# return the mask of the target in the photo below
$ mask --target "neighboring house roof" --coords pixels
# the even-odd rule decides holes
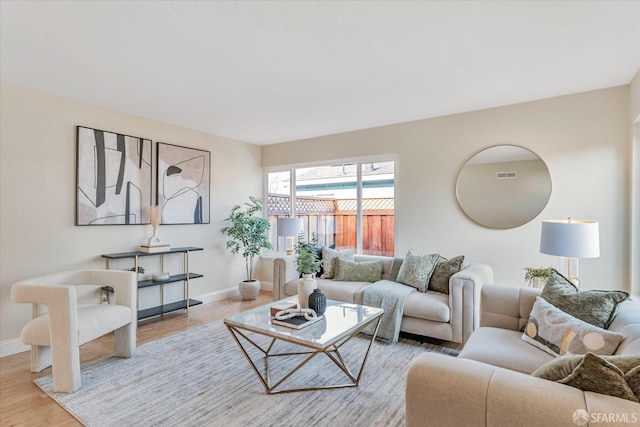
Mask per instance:
[[[356,167],[355,163],[345,163],[322,167],[301,168],[297,170],[300,172],[296,175],[296,182],[299,183],[303,181],[322,179],[339,178],[350,178],[356,179]],[[379,175],[394,174],[394,162],[373,162],[371,163],[364,163],[362,166],[363,177]]]

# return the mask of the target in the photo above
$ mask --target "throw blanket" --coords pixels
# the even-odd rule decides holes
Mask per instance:
[[[378,331],[378,336],[394,342],[398,341],[404,305],[407,297],[410,293],[415,291],[415,288],[388,280],[382,280],[372,284],[365,289],[363,297],[363,305],[381,308],[384,310]],[[372,335],[375,329],[375,322],[363,330],[364,333]]]

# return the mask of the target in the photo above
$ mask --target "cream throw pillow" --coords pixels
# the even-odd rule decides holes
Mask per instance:
[[[522,336],[523,340],[541,349],[554,356],[574,354],[583,354],[590,352],[600,355],[609,355],[613,354],[624,337],[619,334],[597,327],[569,315],[540,297],[537,297]]]

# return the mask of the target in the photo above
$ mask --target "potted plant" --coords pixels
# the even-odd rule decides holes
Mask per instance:
[[[543,288],[550,274],[551,268],[536,268],[526,267],[525,270],[526,270],[525,279],[527,282],[529,287],[538,288]]]
[[[320,270],[321,260],[318,259],[316,248],[317,242],[317,236],[313,233],[310,242],[304,242],[304,233],[300,233],[295,249],[296,256],[296,270],[302,274],[302,278],[298,282],[298,300],[301,308],[308,308],[309,295],[311,295],[317,287],[317,283],[315,279],[315,274]]]
[[[304,242],[304,233],[300,233],[295,249],[296,256],[296,270],[302,274],[313,275],[320,271],[321,261],[318,257],[316,248],[317,242],[317,236],[313,232],[311,242]]]
[[[262,199],[250,196],[250,201],[245,203],[246,208],[243,211],[241,205],[236,205],[232,207],[230,214],[224,221],[230,224],[222,229],[222,233],[230,237],[225,246],[234,254],[241,253],[245,260],[246,276],[246,280],[239,283],[239,289],[243,300],[251,300],[256,298],[260,288],[260,282],[253,278],[254,257],[259,256],[263,248],[269,249],[273,248],[268,239],[268,232],[270,225],[267,219],[259,215],[262,211]]]

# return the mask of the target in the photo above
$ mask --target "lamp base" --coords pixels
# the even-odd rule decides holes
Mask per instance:
[[[287,255],[293,255],[295,251],[292,249],[287,249]]]
[[[560,263],[558,271],[579,289],[580,289],[579,270],[579,258],[564,257],[560,257]]]

